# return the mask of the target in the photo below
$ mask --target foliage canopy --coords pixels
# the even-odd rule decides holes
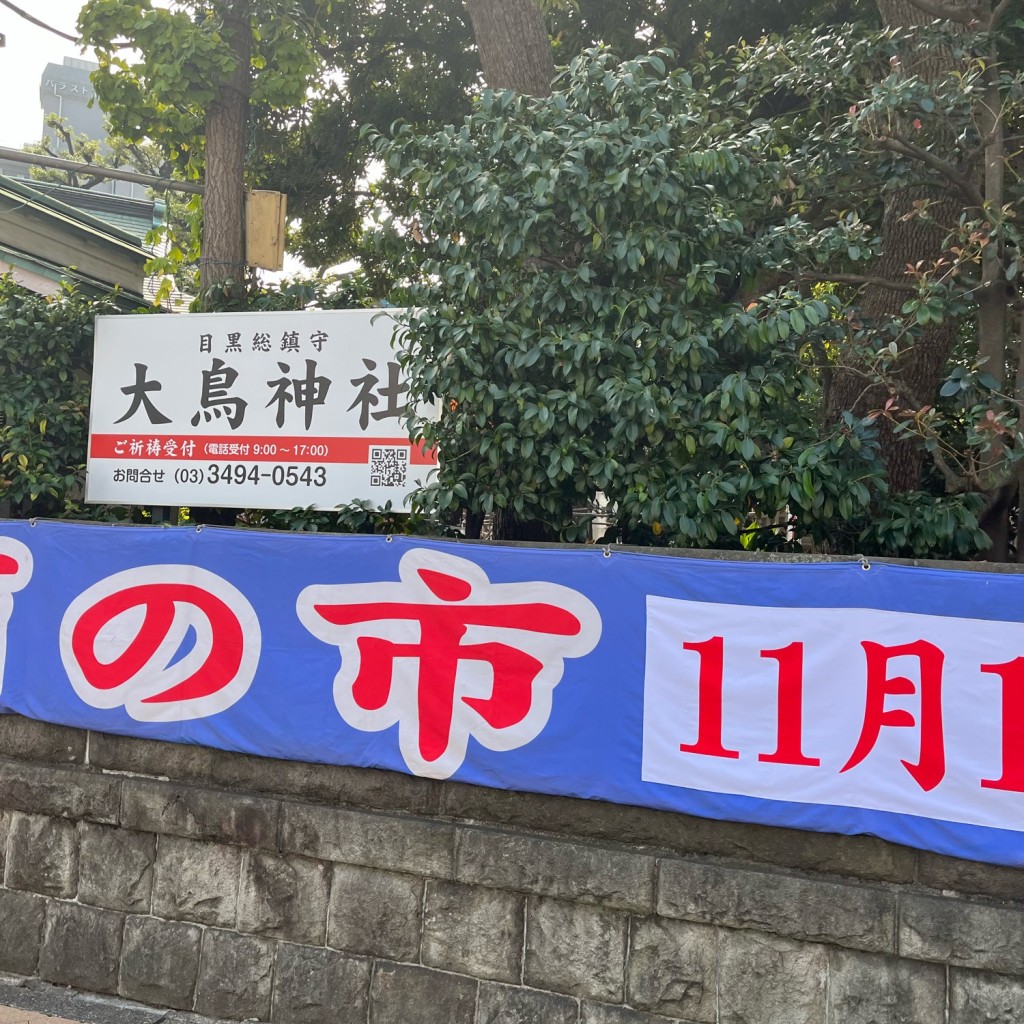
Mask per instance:
[[[422,499],[477,514],[510,508],[519,519],[542,521],[554,537],[579,540],[590,528],[573,513],[604,496],[615,508],[615,534],[625,540],[693,545],[734,544],[756,509],[771,519],[789,505],[806,533],[817,533],[838,517],[865,515],[880,484],[865,429],[852,419],[824,438],[816,422],[806,345],[832,334],[829,300],[782,289],[747,307],[733,301],[739,282],[757,275],[773,242],[756,234],[756,220],[783,170],[758,126],[741,123],[686,72],[667,73],[663,55],[653,54],[619,64],[606,52],[575,59],[549,99],[487,93],[463,124],[422,138],[407,130],[377,142],[381,157],[411,185],[403,218],[417,217],[423,239],[422,262],[408,298],[420,310],[410,317],[403,356],[418,398],[449,403],[441,422],[414,425],[447,454],[441,480]]]
[[[404,354],[419,398],[444,397],[448,409],[440,424],[413,424],[450,454],[437,485],[421,499],[472,516],[503,510],[544,525],[547,536],[580,540],[589,529],[578,513],[602,496],[614,511],[613,535],[632,542],[775,547],[805,536],[836,550],[963,556],[986,544],[976,516],[983,502],[976,489],[889,495],[876,443],[878,412],[842,415],[823,427],[821,397],[831,364],[857,350],[881,373],[894,336],[906,340],[926,326],[917,310],[943,317],[966,311],[964,296],[949,294],[939,307],[930,280],[907,310],[911,323],[867,325],[841,270],[877,254],[880,232],[870,225],[894,166],[876,159],[869,169],[875,204],[845,205],[857,188],[856,150],[846,142],[847,166],[838,171],[845,122],[825,123],[803,149],[798,141],[799,110],[773,119],[750,117],[759,84],[718,63],[668,72],[663,53],[619,63],[606,51],[577,57],[546,100],[487,93],[464,123],[425,137],[405,128],[375,143],[388,168],[409,187],[405,204],[394,209],[400,223],[416,223],[418,243],[408,298],[414,307]],[[882,33],[869,57],[877,66],[894,39]],[[408,251],[409,234],[391,238]],[[837,202],[814,203],[831,190]]]

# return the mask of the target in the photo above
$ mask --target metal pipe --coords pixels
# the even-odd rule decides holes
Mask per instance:
[[[90,163],[77,162],[4,147],[0,147],[0,159],[60,170],[79,172],[112,179],[145,185],[161,191],[175,191],[198,195],[203,195],[205,191],[204,186],[120,169],[103,167]]]

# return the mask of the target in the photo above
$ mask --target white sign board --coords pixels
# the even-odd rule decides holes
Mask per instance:
[[[409,442],[404,425],[407,386],[391,344],[397,311],[359,310],[162,315],[100,316],[96,321],[86,499],[95,503],[246,507],[275,509],[312,506],[326,510],[356,499],[399,507],[436,466],[436,454]]]

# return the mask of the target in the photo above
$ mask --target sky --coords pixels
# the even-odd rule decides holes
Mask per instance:
[[[6,48],[0,48],[0,94],[3,98],[3,109],[0,115],[0,145],[17,148],[28,142],[41,139],[43,114],[39,101],[39,86],[43,71],[49,62],[61,64],[65,56],[90,58],[91,54],[82,54],[76,45],[28,22],[5,7],[0,6],[0,32],[6,36]],[[18,7],[65,33],[76,35],[75,23],[83,0],[13,0]]]

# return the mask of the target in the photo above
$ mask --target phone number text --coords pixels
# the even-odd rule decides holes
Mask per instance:
[[[269,483],[274,486],[303,486],[324,487],[327,481],[326,469],[322,466],[275,465],[271,468],[258,464],[224,463],[211,463],[206,466],[179,466],[174,473],[174,481],[179,484],[224,484],[239,487]]]

